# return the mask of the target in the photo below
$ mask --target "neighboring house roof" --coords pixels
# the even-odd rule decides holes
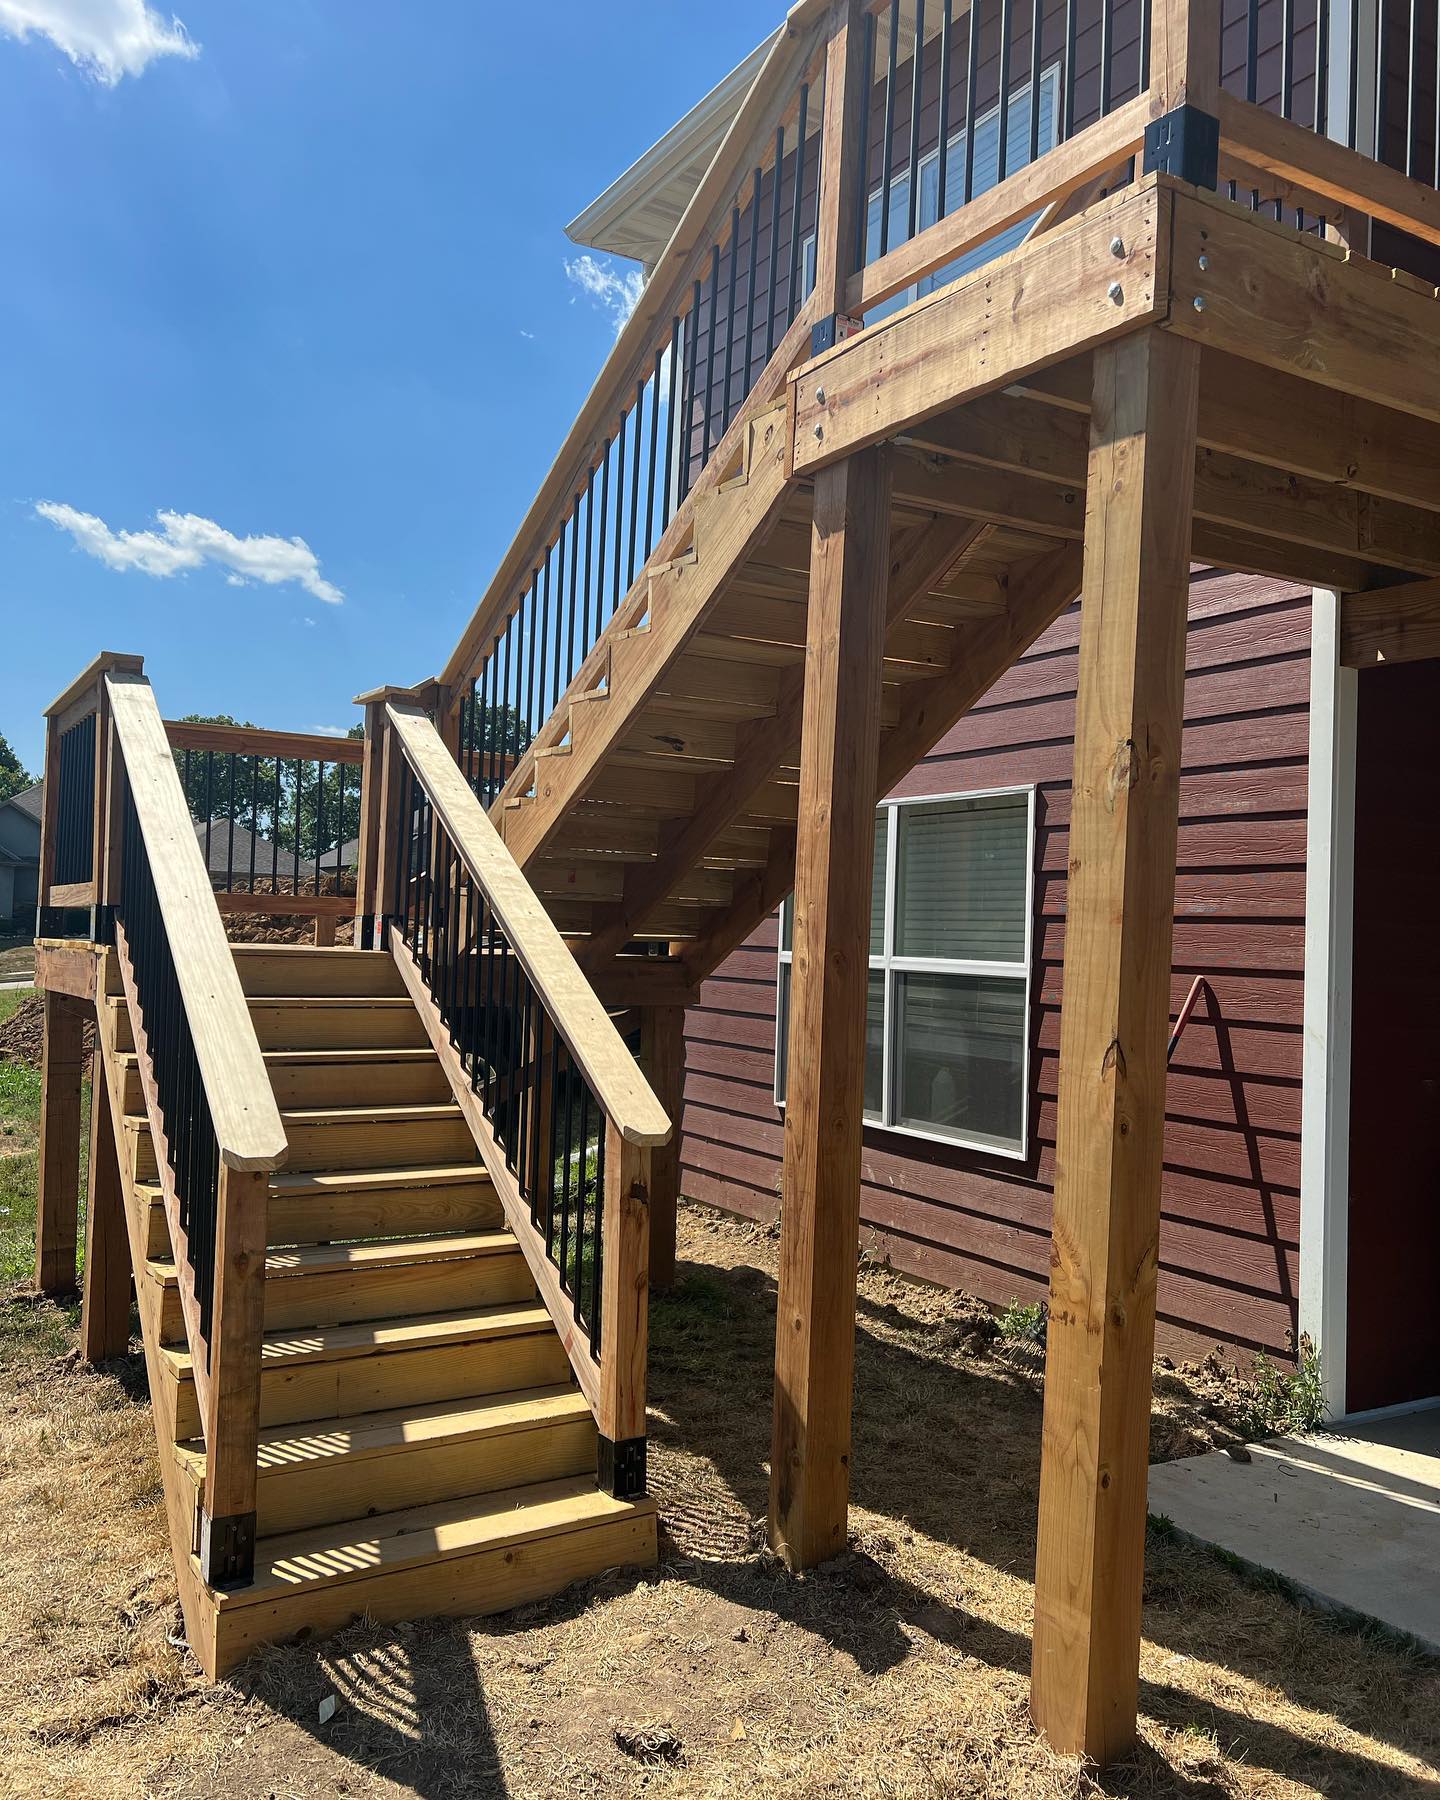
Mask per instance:
[[[640,261],[648,272],[656,263],[725,135],[770,48],[773,38],[767,39],[565,228],[574,243]]]
[[[8,850],[4,845],[0,843],[0,865],[26,866],[38,859],[23,857]]]
[[[252,844],[254,848],[254,869],[257,877],[271,877],[272,871],[279,876],[292,877],[295,873],[295,859],[292,853],[260,835],[253,834],[244,826],[224,818],[215,818],[209,825],[208,871],[213,876],[223,876],[229,871],[235,875],[250,874]],[[194,826],[203,853],[206,840],[207,825],[202,821]]]
[[[40,782],[11,796],[4,804],[14,807],[23,814],[37,823],[43,823],[44,785]]]

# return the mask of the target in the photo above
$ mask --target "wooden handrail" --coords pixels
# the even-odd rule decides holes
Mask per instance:
[[[469,873],[484,894],[513,951],[608,1118],[626,1142],[639,1146],[666,1144],[672,1126],[576,961],[454,762],[429,717],[416,705],[391,701],[384,706],[387,725]]]
[[[231,726],[185,721],[166,720],[163,725],[170,744],[174,749],[208,750],[226,753],[357,765],[363,762],[364,747],[361,741],[318,734],[278,732],[252,726]]]
[[[172,953],[182,1000],[223,1165],[236,1170],[263,1171],[280,1167],[288,1152],[285,1132],[200,847],[175,767],[165,727],[148,681],[140,674],[113,671],[105,675],[106,694],[130,792],[150,862],[158,903]]]
[[[648,368],[654,349],[655,326],[674,312],[697,263],[722,228],[739,171],[753,162],[765,160],[759,135],[770,127],[777,100],[813,56],[820,37],[813,18],[827,9],[807,3],[794,9],[788,22],[775,33],[765,60],[590,391],[521,526],[438,679],[447,689],[456,690],[471,676],[486,643],[517,604],[520,587],[530,573],[537,554],[554,537],[577,488],[600,454],[603,440],[633,393],[636,381]]]

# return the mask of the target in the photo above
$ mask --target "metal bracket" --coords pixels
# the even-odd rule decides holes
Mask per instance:
[[[617,1442],[600,1435],[598,1439],[598,1486],[616,1499],[627,1500],[642,1497],[646,1491],[646,1461],[647,1439],[643,1436]]]
[[[863,321],[843,314],[834,314],[817,322],[812,328],[811,343],[811,356],[823,353],[863,329]]]
[[[1218,185],[1220,130],[1218,118],[1186,103],[1146,125],[1144,137],[1143,173],[1164,172],[1197,187],[1214,190]]]
[[[113,945],[115,941],[116,910],[113,904],[98,905],[91,909],[91,941],[98,945]]]
[[[257,1517],[255,1512],[212,1518],[202,1507],[197,1514],[198,1542],[196,1550],[203,1579],[212,1588],[226,1589],[252,1584],[254,1577]]]
[[[373,950],[376,946],[376,920],[374,914],[364,914],[359,923],[359,947],[364,950]]]
[[[68,928],[69,909],[43,905],[37,908],[36,937],[46,939],[62,939],[74,935]]]

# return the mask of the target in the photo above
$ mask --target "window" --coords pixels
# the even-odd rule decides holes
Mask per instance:
[[[1034,789],[1026,788],[932,799],[889,801],[876,812],[864,1093],[865,1120],[886,1128],[1015,1157],[1026,1155],[1028,1131],[1028,1030],[1033,898]],[[782,907],[777,1000],[776,1101],[784,1104],[792,948],[792,902]]]
[[[946,285],[1021,243],[1029,232],[1038,214],[1013,226],[914,285],[870,309],[865,318],[869,324]],[[999,105],[975,121],[973,197],[977,197],[999,183]],[[1031,91],[1028,83],[1013,90],[1007,110],[1005,176],[1013,175],[1029,163]],[[962,205],[971,132],[963,127],[949,138],[946,153],[946,212],[952,212]],[[939,148],[920,159],[916,234],[939,222]],[[1043,156],[1056,146],[1059,65],[1053,65],[1042,73],[1039,89],[1038,153]],[[888,248],[907,240],[910,178],[908,170],[891,181]],[[866,230],[866,264],[879,257],[881,192],[878,186],[870,196]]]

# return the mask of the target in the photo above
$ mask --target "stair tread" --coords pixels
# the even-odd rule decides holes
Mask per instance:
[[[519,1245],[509,1230],[440,1234],[275,1248],[268,1250],[265,1268],[268,1277],[392,1268],[518,1253]],[[175,1262],[165,1258],[151,1258],[146,1269],[164,1285],[172,1285],[178,1277]]]
[[[302,1589],[373,1577],[419,1563],[428,1563],[545,1538],[657,1510],[651,1498],[620,1502],[597,1488],[592,1476],[581,1476],[473,1496],[264,1539],[258,1542],[254,1582],[242,1588],[214,1592],[214,1602],[222,1610],[262,1603]]]
[[[257,1448],[261,1479],[304,1464],[315,1465],[338,1458],[352,1459],[383,1455],[409,1447],[538,1428],[592,1417],[583,1395],[573,1386],[559,1384],[353,1415],[317,1422],[313,1430],[293,1423],[261,1429]],[[203,1439],[176,1445],[176,1455],[198,1478],[206,1467]]]
[[[262,1339],[262,1368],[338,1360],[467,1341],[554,1331],[553,1323],[544,1305],[506,1303],[424,1315],[312,1327],[293,1327],[265,1333]],[[161,1354],[175,1373],[186,1376],[192,1368],[190,1352],[184,1345],[161,1345]]]
[[[363,1170],[274,1172],[269,1179],[272,1198],[284,1198],[304,1194],[342,1194],[348,1191],[370,1192],[413,1187],[417,1188],[491,1182],[488,1170],[480,1163],[458,1163],[435,1166],[412,1166]],[[153,1205],[163,1204],[163,1190],[158,1182],[137,1183],[137,1191]]]
[[[387,1123],[405,1121],[452,1121],[463,1117],[460,1107],[451,1099],[446,1101],[387,1103],[356,1106],[334,1106],[286,1109],[280,1114],[285,1124],[307,1125],[333,1124],[339,1126],[367,1123]]]

